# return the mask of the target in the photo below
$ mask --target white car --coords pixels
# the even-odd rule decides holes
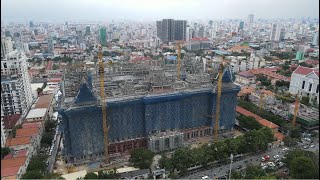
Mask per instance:
[[[288,151],[290,149],[287,148],[283,148],[283,151]]]
[[[311,144],[310,147],[311,148],[315,147],[315,145],[313,144]]]
[[[208,176],[204,176],[200,179],[209,179],[209,177]]]
[[[281,157],[278,155],[273,156],[274,159],[277,159]]]

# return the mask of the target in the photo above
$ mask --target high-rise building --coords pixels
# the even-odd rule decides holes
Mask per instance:
[[[53,54],[54,54],[54,45],[52,37],[48,38],[47,42],[48,40],[48,53]]]
[[[19,51],[23,51],[22,36],[21,34],[17,32],[18,33],[14,33],[13,38],[13,40],[15,45],[15,49]]]
[[[79,31],[76,31],[77,37],[77,43],[79,46],[82,42],[83,44],[83,35],[81,30],[77,30]]]
[[[272,24],[270,39],[272,41],[280,41],[281,27],[282,26],[278,23],[276,23]]]
[[[175,29],[174,40],[187,40],[185,39],[186,35],[186,31],[187,21],[183,20],[175,20]]]
[[[29,26],[30,28],[34,27],[34,25],[33,21],[29,21]]]
[[[315,46],[319,45],[319,31],[318,31],[313,34],[312,45]]]
[[[186,40],[186,31],[187,21],[183,20],[165,19],[161,20],[163,21],[157,21],[157,36],[164,42],[168,42],[176,40]]]
[[[100,42],[102,46],[106,46],[107,44],[107,35],[106,28],[105,27],[101,27],[99,31],[100,38]]]
[[[90,30],[90,26],[86,26],[86,31],[85,35],[90,35],[91,34]]]
[[[249,14],[248,18],[248,22],[251,23],[255,22],[254,21],[254,15],[253,14]]]
[[[27,61],[26,63],[27,58],[23,52],[15,50],[15,51],[9,53],[5,58],[1,59],[1,113],[1,117],[8,115],[21,114],[25,115],[32,104],[33,99],[32,94],[30,82],[27,66]]]
[[[240,21],[239,26],[239,31],[244,29],[244,22],[242,21]]]
[[[198,31],[197,36],[198,37],[204,37],[204,28],[205,27],[201,26]]]
[[[6,57],[7,54],[13,51],[13,46],[12,42],[11,37],[4,37],[6,38],[2,38],[1,41],[1,59]]]

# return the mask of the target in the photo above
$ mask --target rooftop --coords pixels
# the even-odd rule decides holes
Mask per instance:
[[[48,95],[44,95],[40,96],[35,106],[35,108],[49,108],[50,106],[50,104],[52,100],[54,95],[52,94],[46,94]]]
[[[39,122],[26,122],[22,124],[22,127],[25,128],[37,128],[41,127],[41,124],[43,123]]]
[[[248,78],[252,78],[255,77],[254,74],[249,71],[241,71],[243,72],[239,72],[237,75]]]
[[[17,175],[18,172],[20,168],[20,166],[14,166],[16,167],[1,168],[1,179],[4,177],[12,176]],[[1,164],[2,166],[2,161]]]
[[[34,109],[31,109],[28,114],[26,118],[27,119],[37,118],[44,117],[46,113],[47,109],[48,108],[38,108]]]
[[[300,66],[298,66],[298,67],[293,73],[297,74],[306,75],[311,74],[309,73],[314,72],[319,78],[319,70],[311,68]]]
[[[30,144],[31,140],[31,137],[17,137],[15,138],[11,138],[7,139],[6,144],[6,146],[11,147],[11,146],[24,145]]]
[[[23,128],[21,129],[17,129],[16,132],[16,137],[30,137],[34,135],[38,134],[39,130],[39,128]]]
[[[1,160],[1,170],[6,168],[15,167],[19,167],[25,164],[25,162],[27,158],[28,157],[18,157],[14,158]],[[2,173],[1,174],[2,176]]]

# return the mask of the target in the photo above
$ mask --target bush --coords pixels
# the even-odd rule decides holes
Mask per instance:
[[[255,118],[247,116],[240,115],[238,118],[239,122],[239,125],[244,128],[251,129],[249,130],[256,129],[261,129],[263,127],[259,122],[255,120]]]
[[[151,164],[152,164],[153,156],[154,158],[154,153],[148,149],[143,148],[139,148],[134,150],[131,152],[130,162],[134,164],[132,165],[141,169],[149,169]]]

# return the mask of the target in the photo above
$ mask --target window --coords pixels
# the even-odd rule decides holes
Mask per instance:
[[[309,92],[310,92],[312,88],[312,84],[310,82],[309,87]]]
[[[319,83],[317,86],[316,93],[319,93]]]
[[[302,89],[304,89],[305,83],[305,81],[303,81],[302,85]]]

